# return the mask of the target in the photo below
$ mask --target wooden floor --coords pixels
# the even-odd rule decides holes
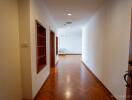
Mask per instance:
[[[60,56],[59,61],[56,68],[52,68],[51,70],[51,74],[48,79],[45,83],[43,87],[42,87],[35,100],[112,100],[111,96],[106,92],[105,88],[104,88],[99,84],[98,83],[94,76],[91,74],[81,62],[81,56],[75,55],[68,55],[64,56]]]

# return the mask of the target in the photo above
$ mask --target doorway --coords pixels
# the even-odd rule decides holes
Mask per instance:
[[[128,66],[128,70],[126,74],[124,75],[124,79],[126,82],[126,86],[127,90],[126,95],[126,100],[132,100],[132,14],[131,16],[131,28],[130,37],[130,41],[129,54],[129,61],[127,62],[129,62]]]
[[[58,55],[58,37],[56,37],[56,55]]]
[[[52,31],[50,31],[50,67],[55,67],[55,33]]]

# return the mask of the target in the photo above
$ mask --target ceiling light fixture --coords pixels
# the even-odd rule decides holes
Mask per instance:
[[[66,15],[70,16],[73,14],[69,13]]]

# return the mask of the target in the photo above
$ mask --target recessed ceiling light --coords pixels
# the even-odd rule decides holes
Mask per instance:
[[[69,13],[66,15],[70,16],[73,14]]]

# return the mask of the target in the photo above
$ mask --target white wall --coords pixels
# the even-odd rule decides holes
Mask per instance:
[[[49,41],[50,37],[50,30],[52,30],[56,32],[56,28],[54,27],[54,23],[50,16],[46,7],[43,0],[20,0],[19,3],[19,11],[20,18],[19,16],[20,22],[20,33],[21,51],[21,59],[22,73],[22,77],[23,83],[22,81],[23,93],[23,99],[27,100],[27,99],[29,100],[34,98],[48,77],[50,73],[50,51],[50,45]],[[38,20],[46,29],[46,40],[47,50],[46,48],[47,54],[47,65],[37,74],[36,54],[36,27],[35,20]]]
[[[105,31],[104,33],[105,25],[105,21],[107,21],[103,19],[105,19],[105,11],[104,7],[100,8],[100,11],[97,12],[89,21],[85,26],[84,28],[83,26],[82,41],[82,58],[85,63],[89,66],[92,71],[96,72],[96,75],[100,78],[102,78],[103,74],[103,55],[104,49],[103,47],[104,43],[103,45],[104,36],[103,38]]]
[[[20,63],[19,46],[19,34],[18,13],[18,9],[17,0],[1,0],[0,3],[0,38],[0,100],[21,100],[21,80],[20,67]]]
[[[50,52],[49,48],[50,50],[49,44],[50,46],[49,41],[49,24],[45,10],[45,8],[43,4],[43,0],[31,0],[30,3],[30,33],[31,39],[30,37],[31,47],[31,58],[32,74],[32,92],[33,98],[39,90],[43,84],[44,82],[47,78],[50,72],[50,67],[49,62],[50,64],[49,59],[50,61],[49,50]],[[36,36],[35,21],[36,19],[45,27],[47,32],[46,33],[46,39],[47,45],[46,43],[47,49],[47,64],[42,71],[37,74],[36,65],[37,65],[36,62]]]
[[[82,52],[82,31],[81,27],[77,26],[78,27],[73,27],[63,28],[58,30],[58,45],[59,51],[61,50],[60,49],[64,48],[65,49],[64,53],[69,54],[81,54]],[[58,52],[60,53],[61,53],[61,52]]]
[[[31,99],[32,97],[32,85],[31,70],[31,55],[30,40],[30,15],[29,11],[30,12],[29,10],[30,6],[29,0],[19,0],[19,30],[20,36],[19,34],[20,38],[20,47],[21,47],[20,51],[21,59],[20,58],[21,64],[21,72],[22,76],[21,74],[22,82],[22,96],[25,100],[25,98],[27,99]]]
[[[117,99],[121,100],[125,100],[126,89],[124,79],[123,81],[123,76],[127,70],[128,66],[128,57],[129,47],[130,33],[131,13],[131,7],[132,1],[130,0],[108,0],[110,1],[105,1],[105,2],[102,6],[96,13],[88,22],[83,29],[83,47],[82,54],[83,54],[82,58],[85,63],[102,82],[112,93]]]

